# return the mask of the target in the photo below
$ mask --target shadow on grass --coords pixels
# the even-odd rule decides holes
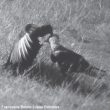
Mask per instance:
[[[46,86],[53,87],[53,88],[58,86],[60,87],[64,87],[68,88],[68,90],[75,92],[76,92],[85,96],[92,95],[96,96],[94,97],[96,98],[100,96],[105,94],[108,90],[109,89],[108,84],[104,78],[100,79],[94,78],[96,77],[91,77],[88,75],[81,73],[74,73],[73,75],[69,75],[65,76],[60,72],[58,68],[52,65],[46,65],[42,62],[38,67],[32,69],[32,71],[28,74],[30,74],[29,77],[31,78],[35,78],[35,80],[39,81],[41,83],[43,82]]]

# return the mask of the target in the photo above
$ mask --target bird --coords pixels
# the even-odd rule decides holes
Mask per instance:
[[[73,51],[67,48],[60,44],[59,37],[57,34],[53,34],[53,36],[48,39],[48,41],[50,45],[51,51],[50,58],[52,62],[57,64],[59,66],[60,70],[63,74],[65,76],[66,76],[70,73],[84,73],[88,75],[93,77],[97,77],[100,78],[106,74],[106,71],[102,70],[100,70],[100,69],[96,67],[91,65],[84,57],[77,53],[76,53]],[[98,73],[100,73],[100,77],[99,75]]]
[[[46,34],[50,34],[50,37],[53,33],[53,29],[51,25],[50,24],[39,26],[39,27],[35,24],[27,24],[24,28],[19,34],[16,41],[15,42],[5,64],[4,65],[4,69],[9,69],[9,68],[13,70],[13,72],[16,72],[18,74],[22,73],[31,66],[35,58],[39,51],[42,46],[39,41],[38,38],[41,37],[45,36]]]

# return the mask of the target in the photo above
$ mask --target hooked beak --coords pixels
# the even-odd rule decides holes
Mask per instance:
[[[45,43],[49,43],[49,39],[54,35],[52,33],[45,41]]]

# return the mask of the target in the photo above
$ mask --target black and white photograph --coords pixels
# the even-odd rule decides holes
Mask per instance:
[[[0,0],[0,110],[110,110],[110,0]]]

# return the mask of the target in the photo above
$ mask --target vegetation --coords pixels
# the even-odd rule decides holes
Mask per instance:
[[[53,106],[60,106],[56,109],[63,110],[110,110],[110,88],[109,90],[110,82],[110,42],[110,36],[109,38],[110,32],[110,0],[1,0],[0,3],[0,52],[0,102],[1,110],[6,108],[6,106],[18,106],[22,105],[27,106],[46,106],[44,105]],[[61,40],[61,44],[74,51],[84,56],[91,64],[107,71],[108,76],[101,79],[90,77],[82,73],[66,79],[61,76],[63,75],[59,72],[59,68],[55,65],[53,65],[49,57],[50,53],[50,48],[48,44],[44,44],[44,45],[40,51],[39,54],[35,60],[34,64],[39,64],[34,67],[27,76],[17,76],[19,77],[10,76],[12,70],[6,71],[2,69],[2,66],[6,60],[10,52],[12,46],[17,37],[18,34],[24,26],[29,23],[34,23],[38,25],[46,24],[50,23],[54,28],[55,32],[59,34]],[[49,110],[49,107],[44,109]]]

